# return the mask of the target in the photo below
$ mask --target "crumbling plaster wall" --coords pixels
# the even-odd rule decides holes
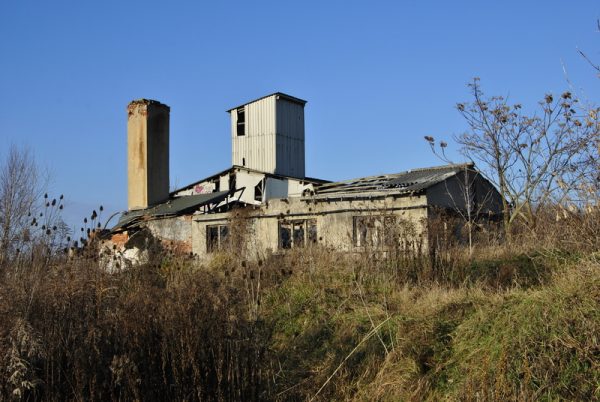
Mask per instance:
[[[248,248],[251,252],[250,258],[258,256],[262,253],[279,252],[279,221],[291,221],[309,219],[316,221],[317,231],[317,243],[338,251],[360,251],[353,245],[353,220],[355,216],[372,215],[394,215],[414,224],[418,233],[422,233],[425,229],[423,225],[428,213],[425,195],[415,196],[390,197],[375,199],[325,201],[306,198],[296,198],[272,200],[262,206],[252,209],[249,214],[251,222],[248,226],[249,234],[247,238]],[[207,259],[211,256],[207,252],[207,226],[213,225],[230,224],[230,213],[198,215],[193,217],[192,229],[192,251],[201,259]],[[426,236],[422,236],[424,243]]]
[[[181,253],[188,253],[192,252],[192,216],[190,215],[166,218],[147,221],[145,225],[150,231],[155,238],[159,239],[165,248]]]

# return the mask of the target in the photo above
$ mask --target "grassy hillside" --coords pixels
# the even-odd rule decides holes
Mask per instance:
[[[0,290],[0,400],[357,400],[591,400],[600,398],[600,255],[589,247],[528,247],[521,245],[482,247],[469,259],[465,250],[453,248],[435,263],[424,257],[380,254],[338,255],[317,247],[249,262],[230,254],[217,255],[208,266],[166,254],[154,256],[154,263],[110,275],[101,268],[92,254],[78,258],[18,259],[2,271]]]

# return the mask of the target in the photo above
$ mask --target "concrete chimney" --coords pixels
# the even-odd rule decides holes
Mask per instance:
[[[154,100],[141,99],[130,102],[127,109],[128,113],[128,210],[144,208],[167,200],[169,196],[169,119],[170,107]]]

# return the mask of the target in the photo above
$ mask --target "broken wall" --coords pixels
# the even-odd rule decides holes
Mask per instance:
[[[427,239],[423,234],[427,212],[426,196],[409,196],[389,197],[377,199],[347,200],[318,200],[307,198],[301,199],[297,198],[272,200],[260,207],[249,208],[248,218],[251,222],[248,226],[249,233],[247,247],[250,252],[249,258],[256,258],[265,254],[283,252],[284,248],[282,242],[289,241],[284,245],[294,248],[299,245],[304,246],[314,243],[337,251],[355,252],[365,250],[365,244],[357,241],[356,224],[367,225],[361,228],[364,238],[368,233],[369,238],[381,242],[376,236],[383,237],[383,230],[376,227],[378,222],[382,224],[392,221],[384,217],[392,217],[396,225],[406,221],[415,227],[415,236],[423,247]],[[202,259],[210,259],[210,254],[220,247],[216,246],[212,243],[221,241],[221,235],[215,231],[231,224],[230,213],[194,215],[192,226],[192,251]],[[285,236],[288,229],[291,239],[282,239],[282,231]],[[302,234],[304,240],[299,242],[294,238]]]

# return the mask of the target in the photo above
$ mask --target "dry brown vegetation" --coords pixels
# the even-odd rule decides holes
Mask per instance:
[[[111,274],[102,269],[92,253],[69,259],[59,255],[39,259],[37,254],[21,255],[2,267],[0,289],[0,399],[7,400],[396,400],[515,400],[545,399],[590,400],[599,397],[600,375],[600,288],[599,219],[597,211],[556,217],[555,211],[549,211],[538,231],[516,231],[512,244],[479,243],[471,257],[460,243],[439,251],[432,260],[429,255],[372,251],[354,255],[340,255],[315,246],[251,262],[228,253],[217,255],[207,267],[192,260],[159,253],[151,259],[155,263]]]

